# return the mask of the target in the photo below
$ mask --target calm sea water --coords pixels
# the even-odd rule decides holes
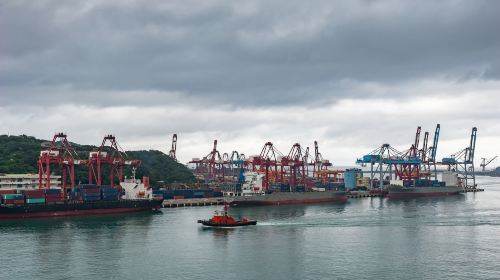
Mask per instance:
[[[195,220],[211,216],[216,207],[165,209],[159,214],[144,213],[114,216],[51,219],[0,223],[1,257],[0,279],[316,279],[500,279],[500,178],[484,178],[479,179],[480,185],[487,190],[482,193],[471,193],[454,197],[392,201],[377,198],[367,199],[354,199],[345,205],[320,204],[316,205],[264,207],[230,210],[233,215],[259,219],[258,226],[234,229],[202,229]]]

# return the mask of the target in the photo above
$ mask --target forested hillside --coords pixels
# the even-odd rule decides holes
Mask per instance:
[[[40,151],[47,148],[42,147],[42,143],[48,142],[25,135],[17,136],[0,135],[0,173],[38,173],[37,161]],[[150,181],[153,185],[159,181],[163,181],[167,183],[176,182],[187,183],[196,181],[193,174],[187,167],[173,160],[165,154],[160,151],[154,150],[148,151],[127,151],[125,152],[128,159],[140,159],[142,163],[137,171],[136,177],[149,176]],[[88,158],[88,152],[98,148],[90,145],[82,145],[71,143],[77,153],[79,158],[83,159]],[[76,171],[77,182],[88,182],[88,168],[84,167],[78,167]],[[124,176],[131,176],[131,168],[124,168]]]

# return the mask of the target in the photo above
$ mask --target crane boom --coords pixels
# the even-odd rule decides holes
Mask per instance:
[[[431,148],[431,159],[434,163],[435,162],[436,154],[437,149],[438,145],[440,130],[440,124],[437,124],[436,129],[434,134],[433,145]]]
[[[170,157],[175,160],[177,160],[176,155],[177,136],[177,134],[173,134],[172,140],[171,149],[169,152],[169,157]]]
[[[492,158],[488,160],[485,158],[481,158],[481,162],[480,167],[481,167],[483,172],[485,172],[485,170],[486,166],[487,166],[499,156],[496,156],[492,157]]]

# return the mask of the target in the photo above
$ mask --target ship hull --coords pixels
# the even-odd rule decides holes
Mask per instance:
[[[221,228],[230,227],[239,227],[252,225],[256,225],[257,223],[258,222],[254,220],[250,220],[245,222],[239,221],[234,224],[223,224],[213,223],[212,221],[208,220],[198,220],[198,223],[200,223],[204,226],[211,227],[217,227]]]
[[[395,188],[389,188],[387,196],[388,198],[395,199],[413,198],[422,197],[433,197],[446,196],[457,195],[461,193],[462,189],[458,187],[421,187],[405,188],[397,187]]]
[[[27,204],[10,206],[0,206],[0,220],[11,220],[37,218],[62,217],[75,216],[98,215],[135,212],[152,211],[159,210],[162,204],[162,200],[122,200],[118,201],[102,201],[78,203],[69,202],[65,203],[57,204],[31,205]]]
[[[236,197],[229,203],[234,207],[257,206],[282,205],[297,204],[327,203],[346,203],[348,199],[344,192],[332,191],[327,191],[323,192],[289,192],[275,193],[263,195],[246,196]]]

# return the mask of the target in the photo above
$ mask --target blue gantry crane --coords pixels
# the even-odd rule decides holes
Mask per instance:
[[[453,154],[449,157],[442,158],[441,165],[447,165],[449,170],[456,171],[459,175],[459,177],[463,183],[463,187],[468,188],[476,188],[475,177],[475,172],[474,159],[475,149],[477,134],[477,128],[473,126],[470,138],[469,146]]]

